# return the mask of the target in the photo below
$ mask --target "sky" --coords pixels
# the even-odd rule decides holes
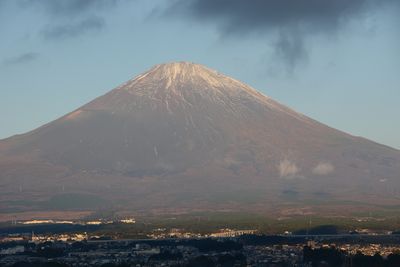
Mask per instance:
[[[327,125],[357,136],[362,136],[383,144],[400,149],[400,1],[390,0],[161,0],[0,0],[0,139],[32,130],[77,108],[157,64],[175,61],[189,61],[205,65],[248,84],[265,94],[290,107]]]

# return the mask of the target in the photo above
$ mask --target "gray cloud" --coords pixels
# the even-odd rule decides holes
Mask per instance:
[[[117,4],[118,0],[20,0],[20,4],[23,6],[35,6],[42,9],[50,15],[53,16],[68,16],[68,17],[81,15],[85,13],[112,7]]]
[[[43,34],[46,39],[53,40],[57,40],[69,38],[78,36],[96,30],[101,30],[105,26],[105,22],[103,18],[96,17],[92,17],[73,23],[63,24],[56,26],[52,26],[44,30]]]
[[[107,24],[104,17],[107,11],[116,6],[121,0],[19,0],[19,5],[24,8],[32,8],[47,15],[49,22],[48,26],[44,28],[42,32],[45,38],[49,40],[56,40],[77,37],[84,34],[102,29]]]
[[[335,34],[352,19],[359,18],[388,4],[399,5],[400,1],[392,0],[298,0],[177,0],[164,11],[165,16],[182,16],[203,23],[212,23],[217,25],[222,35],[242,36],[248,34],[267,37],[275,39],[274,45],[277,56],[290,67],[294,67],[300,61],[307,58],[307,38],[312,35],[328,35]]]
[[[280,32],[276,42],[274,45],[275,49],[275,54],[277,58],[285,62],[286,69],[288,73],[292,73],[294,69],[299,63],[299,62],[303,61],[308,58],[307,50],[303,40],[299,33],[295,32],[290,34],[285,32]]]
[[[37,53],[29,52],[28,53],[24,53],[20,55],[8,58],[3,61],[3,65],[8,65],[6,66],[13,65],[17,65],[27,63],[33,61],[37,59],[39,55]]]

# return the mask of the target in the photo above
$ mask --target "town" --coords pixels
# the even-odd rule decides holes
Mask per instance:
[[[219,232],[203,235],[187,232],[181,229],[154,229],[153,233],[146,239],[126,239],[118,240],[103,236],[97,236],[87,233],[67,233],[40,235],[32,233],[11,234],[3,235],[0,240],[0,266],[134,266],[272,266],[277,267],[296,266],[300,267],[329,266],[359,267],[378,266],[400,266],[400,237],[396,235],[345,235],[331,236],[315,235],[301,236],[288,234],[269,236],[257,234],[250,230],[221,229]]]

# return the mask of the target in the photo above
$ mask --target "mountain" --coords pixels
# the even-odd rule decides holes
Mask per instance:
[[[279,103],[243,83],[200,65],[182,62],[158,65],[102,96],[66,115],[33,131],[0,141],[0,212],[35,210],[95,210],[102,207],[146,213],[162,213],[223,210],[285,213],[326,212],[336,210],[367,209],[398,205],[400,194],[400,151],[330,128]]]

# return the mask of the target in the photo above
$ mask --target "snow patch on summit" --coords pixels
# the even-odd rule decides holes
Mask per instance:
[[[145,108],[150,102],[152,108],[162,110],[172,115],[176,110],[199,108],[201,104],[195,99],[203,99],[205,103],[213,103],[230,113],[240,118],[244,111],[256,107],[261,107],[282,114],[284,113],[292,117],[309,125],[313,125],[315,123],[307,117],[288,108],[256,90],[248,85],[202,65],[188,62],[175,62],[157,65],[146,72],[130,80],[113,90],[110,94],[110,100],[105,104],[111,106],[113,110],[116,109],[127,111],[131,111],[140,108]]]

